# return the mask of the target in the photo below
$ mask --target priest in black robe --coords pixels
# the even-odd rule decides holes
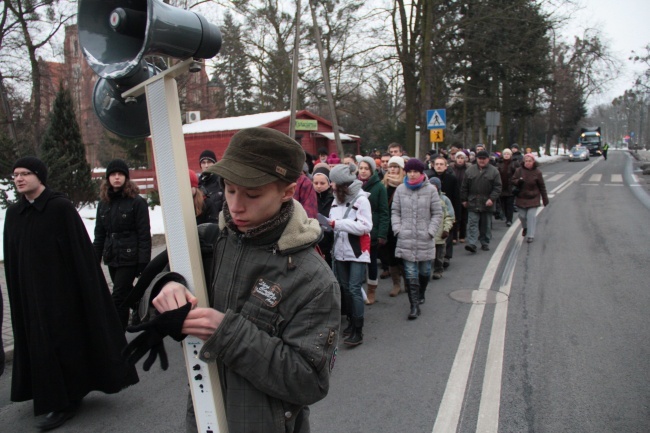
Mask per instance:
[[[14,165],[13,176],[17,191],[21,194],[19,201],[7,209],[4,230],[4,256],[6,277],[14,336],[14,354],[12,374],[11,400],[16,402],[33,400],[35,415],[48,414],[38,427],[47,430],[58,427],[74,415],[85,395],[94,390],[106,393],[115,393],[139,381],[134,367],[126,364],[121,355],[126,340],[104,276],[81,218],[70,200],[46,187],[47,167],[35,157],[20,158]]]

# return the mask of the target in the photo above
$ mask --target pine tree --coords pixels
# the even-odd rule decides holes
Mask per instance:
[[[220,82],[224,88],[218,98],[225,108],[225,115],[229,117],[253,113],[252,89],[253,83],[249,67],[249,61],[245,46],[242,42],[241,26],[234,21],[232,14],[226,12],[221,30],[224,36],[224,42],[219,55],[215,60],[215,71],[212,82]]]
[[[91,177],[90,165],[86,162],[85,148],[81,140],[80,130],[75,115],[70,92],[60,85],[50,117],[49,123],[41,145],[41,151],[42,159],[48,168],[48,177],[47,186],[52,189],[66,194],[77,208],[89,203],[94,202],[97,197],[97,186],[93,181]]]

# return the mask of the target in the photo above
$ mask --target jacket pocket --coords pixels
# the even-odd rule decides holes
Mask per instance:
[[[251,297],[244,305],[240,314],[245,318],[254,324],[261,330],[266,332],[272,336],[277,336],[279,332],[280,326],[284,320],[278,312],[269,310],[262,305],[256,298]]]
[[[114,240],[109,236],[106,240],[104,244],[104,247],[102,255],[104,260],[104,263],[107,265],[111,263],[116,257],[115,247],[114,242]]]

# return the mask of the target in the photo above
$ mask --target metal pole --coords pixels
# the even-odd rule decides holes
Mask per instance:
[[[299,53],[300,31],[301,5],[301,0],[296,0],[296,23],[293,58],[292,73],[292,82],[290,108],[290,123],[289,136],[295,139],[296,115],[296,111],[298,95],[297,87],[299,66]]]

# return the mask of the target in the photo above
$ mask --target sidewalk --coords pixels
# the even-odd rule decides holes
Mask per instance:
[[[2,342],[4,347],[7,363],[13,359],[13,354],[14,344],[10,310],[5,275],[4,263],[0,261],[0,284],[2,292],[3,305],[2,328]],[[160,235],[155,235],[152,244],[152,258],[161,252],[165,247],[164,236]],[[112,283],[106,266],[102,265],[106,280],[110,289],[112,290]]]

